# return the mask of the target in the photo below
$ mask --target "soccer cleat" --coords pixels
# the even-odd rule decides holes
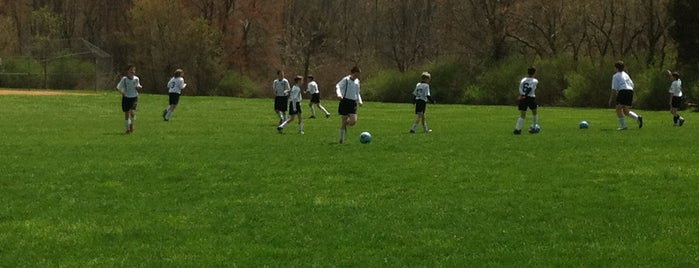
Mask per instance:
[[[129,131],[128,129],[129,133],[133,133],[134,131],[134,125],[132,124],[130,125],[129,126]]]
[[[513,132],[514,135],[521,135],[521,130],[515,129]]]
[[[343,139],[340,139],[339,142],[339,144],[343,144],[344,140],[343,142]]]
[[[643,127],[643,117],[639,115],[638,118],[638,125],[639,129]]]
[[[683,125],[685,121],[686,120],[682,117],[680,117],[679,120],[679,126],[683,126]]]
[[[416,131],[412,129],[408,132],[412,133],[416,133]]]
[[[280,126],[278,127],[277,128],[278,133],[281,133],[279,134],[283,133],[283,128]]]
[[[312,115],[308,118],[310,119],[314,119],[317,118],[313,115]]]
[[[167,109],[163,111],[162,116],[164,121],[168,121],[168,119],[166,117],[167,113]]]
[[[301,135],[306,134],[302,131],[297,132]]]
[[[331,114],[330,115],[329,113],[324,116],[327,118],[329,118]]]
[[[626,127],[621,127],[616,129],[618,131],[623,131],[629,129]]]

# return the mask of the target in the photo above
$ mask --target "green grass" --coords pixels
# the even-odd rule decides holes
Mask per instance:
[[[612,110],[540,107],[541,134],[516,136],[511,133],[518,114],[515,107],[491,106],[435,105],[427,107],[432,134],[407,134],[414,119],[411,104],[368,103],[360,109],[358,125],[350,129],[347,144],[337,144],[339,118],[305,120],[305,135],[295,134],[295,123],[282,135],[276,133],[271,99],[246,99],[184,96],[171,122],[163,122],[159,115],[167,103],[166,95],[140,95],[135,134],[124,135],[119,96],[113,92],[90,96],[0,96],[0,256],[0,267],[199,267],[222,266],[254,267],[335,266],[346,267],[611,266],[686,267],[699,265],[699,169],[695,148],[699,117],[686,111],[687,125],[673,129],[669,112],[639,111],[647,122],[642,130],[614,131],[618,124]],[[372,144],[359,144],[359,132],[366,130],[374,134]],[[591,129],[579,130],[576,124],[582,120],[590,121]],[[324,101],[331,112],[336,111],[337,101]]]

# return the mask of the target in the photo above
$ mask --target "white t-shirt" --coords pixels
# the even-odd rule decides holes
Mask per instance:
[[[319,93],[319,91],[317,83],[314,81],[312,81],[308,83],[307,88],[307,92],[311,94]]]
[[[682,97],[683,95],[681,87],[681,81],[682,80],[678,79],[674,81],[673,81],[670,88],[669,93],[672,93],[673,96],[678,97]]]
[[[282,80],[276,79],[273,82],[273,90],[275,91],[275,95],[278,96],[286,96],[285,90],[290,90],[290,86],[288,80],[285,78],[280,79]]]
[[[295,103],[301,102],[302,98],[301,94],[301,90],[300,86],[296,85],[294,85],[291,90],[290,95],[290,101],[291,101]]]
[[[614,74],[612,80],[612,89],[617,91],[622,90],[633,90],[634,88],[634,84],[627,73],[623,71],[621,71]]]
[[[354,100],[361,104],[362,102],[360,91],[360,80],[357,78],[352,81],[351,76],[346,76],[337,83],[336,88],[336,95],[345,99]]]
[[[132,78],[127,77],[129,76],[124,76],[117,85],[116,89],[123,93],[125,97],[131,98],[136,97],[138,96],[138,92],[137,90],[141,87],[139,78],[137,76],[133,76]]]
[[[169,81],[167,86],[168,88],[168,93],[174,93],[181,94],[182,90],[186,87],[183,77],[172,77]]]
[[[421,83],[417,83],[415,90],[413,92],[413,96],[414,94],[416,100],[418,100],[429,101],[428,96],[430,96],[430,88],[428,83],[424,83],[420,82]]]
[[[519,90],[519,94],[524,96],[531,97],[536,97],[536,90],[538,85],[538,81],[536,78],[532,77],[525,77],[520,81]]]

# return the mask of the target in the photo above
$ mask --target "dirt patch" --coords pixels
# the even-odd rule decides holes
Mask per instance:
[[[78,95],[82,96],[89,95],[97,95],[97,93],[84,93],[68,92],[58,91],[36,90],[0,90],[0,95],[31,95],[40,96],[63,95]]]

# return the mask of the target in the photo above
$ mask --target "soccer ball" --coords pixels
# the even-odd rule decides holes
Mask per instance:
[[[359,138],[360,142],[364,144],[369,143],[372,141],[372,137],[370,133],[365,131],[361,133]]]
[[[589,123],[586,121],[581,121],[579,124],[579,128],[582,129],[588,129],[589,127]]]
[[[541,130],[540,126],[537,124],[533,124],[535,125],[530,126],[529,131],[528,129],[529,133],[534,134],[539,133]]]

